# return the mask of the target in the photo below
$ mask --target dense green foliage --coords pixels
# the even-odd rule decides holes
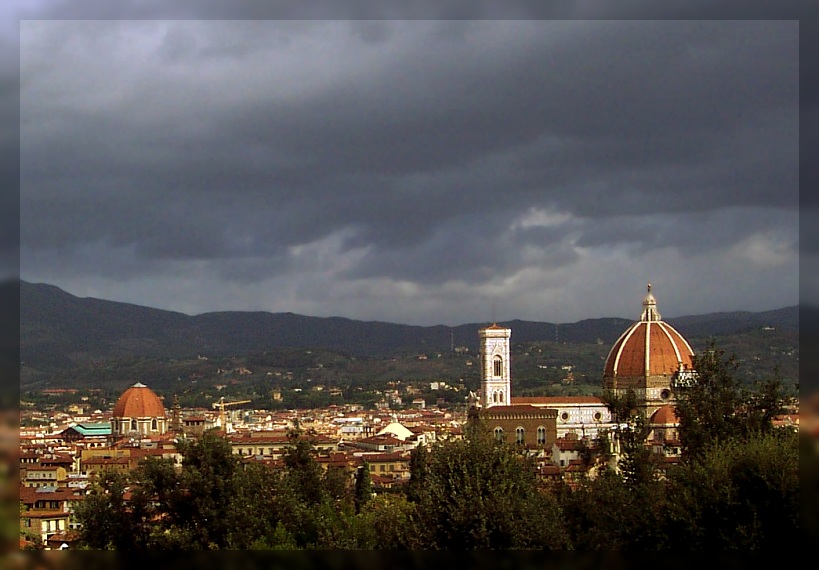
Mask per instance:
[[[428,457],[425,476],[418,503],[423,532],[421,536],[427,548],[457,549],[525,549],[562,548],[566,546],[557,500],[554,496],[541,490],[538,486],[532,462],[511,445],[498,445],[482,434],[472,434],[470,438],[446,442],[432,450]]]
[[[758,432],[742,440],[736,439],[709,445],[697,460],[683,463],[671,478],[666,497],[669,545],[673,547],[708,550],[723,549],[778,549],[798,541],[800,524],[799,457],[797,435],[789,430],[764,434]]]
[[[738,365],[734,357],[726,358],[723,350],[718,350],[713,343],[694,359],[694,368],[697,372],[698,379],[692,386],[677,389],[677,413],[680,424],[680,437],[685,456],[699,457],[711,444],[736,440],[742,441],[752,436],[770,432],[772,418],[782,412],[782,405],[785,392],[781,379],[776,371],[773,376],[759,383],[752,389],[742,383],[737,376]]]

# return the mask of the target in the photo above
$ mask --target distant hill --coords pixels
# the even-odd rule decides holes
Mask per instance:
[[[381,322],[368,322],[336,317],[326,318],[305,316],[289,313],[245,312],[215,312],[195,316],[125,303],[74,296],[54,286],[24,282],[20,283],[20,340],[21,360],[28,366],[40,369],[58,369],[122,356],[157,357],[190,357],[198,355],[241,355],[277,348],[297,347],[330,349],[356,356],[377,356],[448,351],[452,344],[477,350],[477,330],[490,323],[470,323],[454,327],[440,326],[425,327]],[[795,306],[767,312],[733,312],[681,317],[666,320],[690,339],[743,333],[764,327],[795,333],[799,330],[799,308]],[[564,324],[524,321],[498,323],[512,327],[514,343],[558,340],[565,343],[613,343],[633,320],[621,318],[599,318]]]

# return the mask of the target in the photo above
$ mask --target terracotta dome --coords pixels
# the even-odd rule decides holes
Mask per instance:
[[[652,416],[649,423],[655,425],[675,425],[679,423],[679,420],[674,410],[673,406],[666,405],[660,407]]]
[[[656,376],[670,376],[682,369],[693,369],[693,351],[683,336],[667,323],[663,322],[656,308],[656,303],[649,284],[647,294],[643,302],[643,312],[640,319],[628,328],[620,337],[611,348],[604,367],[604,377],[613,378],[630,378]]]
[[[143,384],[137,382],[123,393],[115,405],[112,415],[115,418],[142,418],[155,417],[165,418],[165,409],[159,397],[149,388]]]

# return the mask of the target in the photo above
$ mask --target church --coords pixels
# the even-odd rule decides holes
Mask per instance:
[[[558,438],[597,439],[601,433],[616,428],[615,419],[601,398],[594,396],[512,397],[511,380],[511,329],[493,324],[479,331],[480,346],[481,384],[479,396],[471,404],[488,429],[498,441],[514,442],[532,449],[542,448],[549,449]],[[649,283],[640,318],[625,330],[609,350],[602,373],[602,388],[608,393],[620,398],[630,391],[635,394],[652,429],[649,439],[656,443],[673,445],[676,441],[676,425],[674,388],[690,380],[693,374],[693,351],[681,334],[662,320]]]
[[[120,396],[113,409],[111,420],[111,434],[115,437],[145,437],[158,436],[164,434],[168,431],[166,411],[161,399],[148,387],[138,381],[130,387]]]

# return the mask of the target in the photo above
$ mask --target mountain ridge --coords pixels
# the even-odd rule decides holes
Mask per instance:
[[[203,353],[240,354],[276,347],[305,347],[328,348],[360,356],[383,356],[398,353],[448,350],[453,345],[477,348],[477,330],[488,323],[466,323],[455,326],[438,325],[424,326],[376,321],[363,321],[341,317],[311,317],[290,312],[276,313],[261,311],[218,311],[195,315],[91,297],[77,297],[53,285],[20,281],[21,358],[32,365],[42,358],[64,366],[73,361],[128,355],[177,356]],[[799,306],[793,306],[764,312],[736,311],[686,316],[665,320],[687,337],[696,337],[731,334],[765,326],[799,331]],[[563,342],[595,342],[612,343],[634,319],[603,317],[568,323],[550,323],[516,319],[500,323],[513,329],[513,342],[556,340]]]

